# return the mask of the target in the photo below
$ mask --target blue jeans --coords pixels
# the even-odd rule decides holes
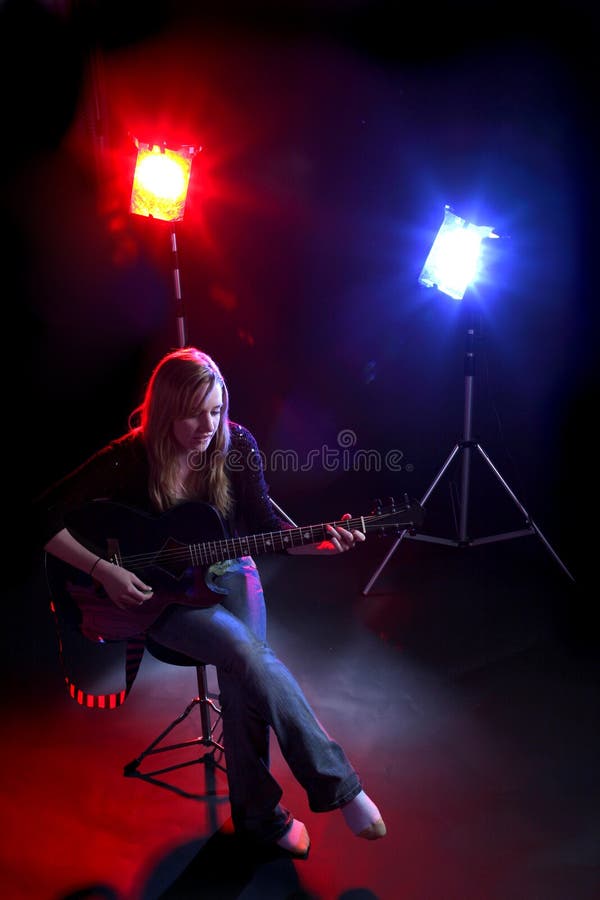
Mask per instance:
[[[273,841],[285,834],[292,822],[291,813],[280,804],[283,791],[269,770],[269,742],[272,729],[291,772],[306,792],[310,808],[315,812],[329,811],[345,805],[361,791],[360,780],[341,747],[327,733],[317,719],[298,683],[266,643],[266,608],[259,574],[251,557],[244,557],[220,566],[205,577],[210,588],[221,595],[221,601],[205,609],[176,605],[170,606],[149,630],[151,637],[163,645],[215,666],[218,678],[231,811],[235,830],[249,832],[260,840]]]

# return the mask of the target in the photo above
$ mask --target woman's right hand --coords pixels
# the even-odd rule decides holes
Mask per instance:
[[[138,607],[153,595],[153,591],[151,587],[143,582],[135,573],[114,564],[104,559],[100,559],[94,569],[92,577],[99,582],[112,602],[120,608],[125,610]]]

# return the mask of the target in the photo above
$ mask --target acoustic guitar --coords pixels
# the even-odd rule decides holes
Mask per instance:
[[[83,634],[94,640],[121,640],[141,634],[153,623],[168,605],[175,603],[196,607],[205,607],[219,602],[217,594],[209,589],[205,577],[209,566],[229,559],[279,552],[329,539],[328,523],[318,524],[238,537],[228,537],[222,518],[214,507],[206,503],[190,502],[176,506],[160,514],[153,515],[114,501],[94,500],[68,516],[67,526],[80,542],[98,555],[135,573],[153,589],[153,594],[138,607],[123,610],[112,602],[98,581],[49,553],[45,553],[45,570],[51,598],[60,614],[77,621]],[[424,510],[417,501],[407,499],[403,505],[397,506],[393,499],[386,508],[378,504],[370,514],[329,524],[365,533],[374,532],[382,536],[397,534],[404,529],[413,531],[423,523]]]

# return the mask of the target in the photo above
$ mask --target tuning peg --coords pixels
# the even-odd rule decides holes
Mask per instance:
[[[381,499],[379,498],[375,498],[373,502],[374,503],[373,514],[378,515],[380,515],[382,511],[382,506]]]
[[[387,498],[388,504],[388,508],[391,513],[394,513],[396,510],[396,506],[394,497],[391,496]]]

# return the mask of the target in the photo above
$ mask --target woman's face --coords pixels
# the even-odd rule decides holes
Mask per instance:
[[[173,434],[182,451],[185,453],[206,451],[219,425],[222,407],[222,389],[220,384],[215,383],[211,390],[202,398],[202,390],[198,395],[198,402],[193,414],[187,418],[175,420],[173,424]]]

